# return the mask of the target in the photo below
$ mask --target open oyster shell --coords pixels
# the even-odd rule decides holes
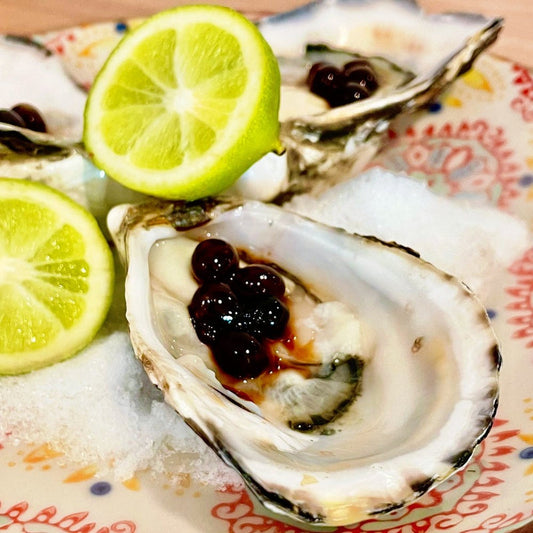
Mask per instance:
[[[167,401],[225,462],[235,468],[259,500],[272,512],[304,522],[320,525],[346,525],[405,506],[465,465],[491,426],[498,399],[499,348],[483,307],[464,284],[420,259],[415,252],[400,246],[330,228],[274,206],[255,202],[236,203],[213,200],[189,204],[153,202],[135,206],[119,206],[110,211],[108,226],[127,265],[126,299],[133,349],[153,382],[163,390]],[[291,405],[291,387],[276,387],[283,374],[274,376],[255,401],[245,399],[226,387],[206,348],[194,335],[186,309],[190,301],[192,276],[183,265],[183,255],[191,254],[196,241],[209,237],[223,238],[247,254],[276,264],[304,287],[320,304],[342,305],[348,312],[331,315],[326,341],[344,331],[339,347],[334,343],[319,353],[321,370],[311,377],[319,380],[324,393],[314,396],[318,420],[321,408],[342,387],[348,397],[338,415],[301,431],[278,413],[300,409],[298,400]],[[347,361],[360,361],[357,371],[342,375],[321,372],[326,365],[340,368]],[[169,252],[177,242],[181,243],[178,254]],[[347,321],[355,326],[343,330]]]
[[[284,190],[291,194],[310,191],[319,192],[361,168],[381,147],[391,120],[399,114],[412,112],[436,98],[455,78],[469,69],[478,55],[496,40],[504,22],[499,18],[487,18],[480,15],[455,13],[438,15],[426,15],[413,0],[318,0],[295,10],[261,20],[258,27],[271,46],[279,62],[282,76],[281,108],[282,140],[287,149],[286,161],[283,166],[272,162],[273,156],[268,156],[249,170],[238,185],[238,191],[251,199],[272,200],[272,171],[277,174],[278,194]],[[312,63],[325,60],[337,63],[351,58],[364,57],[374,66],[380,86],[377,92],[365,100],[328,110],[315,104],[316,98],[305,88],[305,78]]]

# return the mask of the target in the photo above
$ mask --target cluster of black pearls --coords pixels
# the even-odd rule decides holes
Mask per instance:
[[[372,95],[379,87],[374,70],[369,62],[363,59],[355,59],[346,63],[340,68],[328,62],[317,62],[312,65],[308,74],[306,82],[311,92],[325,99],[331,107],[337,107],[365,99]]]
[[[193,297],[189,307],[189,311],[193,325],[199,339],[210,347],[215,361],[222,371],[236,378],[244,379],[257,377],[267,369],[271,362],[265,341],[278,339],[283,336],[289,317],[289,312],[282,300],[285,292],[284,280],[274,268],[261,264],[253,264],[240,268],[238,253],[232,245],[220,239],[208,239],[199,243],[192,256],[191,264],[193,275],[200,284]]]

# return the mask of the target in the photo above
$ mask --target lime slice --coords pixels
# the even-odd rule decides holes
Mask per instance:
[[[140,192],[166,198],[193,200],[218,193],[230,186],[247,168],[269,151],[280,150],[278,113],[279,109],[280,75],[278,65],[272,51],[254,24],[238,13],[224,6],[180,6],[155,15],[126,35],[112,53],[98,75],[90,91],[85,111],[84,141],[96,164],[123,185]]]
[[[105,319],[112,297],[114,270],[111,252],[92,215],[64,195],[44,185],[23,180],[0,178],[0,374],[14,374],[30,371],[70,357],[90,342]]]

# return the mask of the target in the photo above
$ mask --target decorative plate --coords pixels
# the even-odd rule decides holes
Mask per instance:
[[[141,474],[121,484],[101,476],[95,467],[74,465],[44,442],[22,443],[7,434],[0,441],[0,531],[15,533],[73,532],[80,533],[140,532],[297,533],[305,530],[275,520],[256,507],[244,489],[227,486],[219,489],[195,483],[185,474],[178,486]],[[454,196],[483,197],[501,209],[524,217],[533,230],[533,74],[521,65],[486,54],[429,109],[393,124],[389,132],[390,143],[371,163],[426,179],[433,188]],[[369,520],[350,528],[338,528],[337,533],[362,532],[413,533],[448,531],[471,533],[509,532],[520,528],[524,533],[533,529],[533,247],[507,270],[502,286],[496,290],[488,310],[502,346],[501,401],[494,427],[468,467],[405,509],[376,520]],[[129,25],[118,23],[78,27],[35,37],[52,53],[60,57],[68,73],[81,87],[88,87],[106,56]]]

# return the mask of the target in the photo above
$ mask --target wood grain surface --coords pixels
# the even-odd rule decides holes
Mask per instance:
[[[215,3],[227,5],[243,11],[261,13],[270,13],[285,10],[304,4],[308,0],[204,0],[200,2],[192,0],[10,0],[0,0],[0,33],[30,34],[82,24],[110,20],[117,20],[148,15],[172,6],[185,3]],[[533,20],[533,0],[419,0],[419,4],[428,12],[440,12],[457,11],[476,12],[505,18],[505,27],[498,41],[492,49],[494,53],[517,61],[525,65],[533,67],[533,32],[530,27]]]

